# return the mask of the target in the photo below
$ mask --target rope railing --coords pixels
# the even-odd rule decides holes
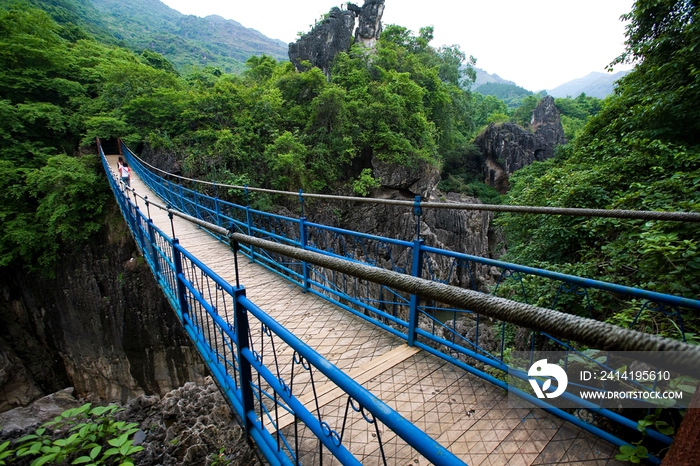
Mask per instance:
[[[463,309],[468,309],[492,318],[538,331],[555,334],[561,338],[569,339],[585,345],[607,351],[632,351],[649,352],[649,361],[662,364],[670,369],[695,373],[700,372],[700,347],[691,345],[678,340],[647,334],[591,319],[489,295],[482,293],[355,262],[345,260],[318,253],[231,231],[139,196],[149,205],[156,207],[221,236],[227,236],[230,240],[258,248],[263,248],[273,252],[378,284],[388,285],[405,292],[419,295],[423,298],[437,301]]]
[[[378,242],[380,247],[371,258],[364,249],[365,235],[309,222],[303,216],[303,197],[309,197],[400,205],[413,208],[417,217],[425,206],[450,209],[456,204],[371,199],[296,193],[214,183],[179,177],[183,180],[220,187],[297,196],[301,198],[302,216],[297,219],[277,216],[251,208],[247,194],[244,206],[206,195],[204,190],[167,180],[149,172],[154,171],[178,177],[149,165],[124,148],[134,158],[137,169],[143,163],[152,170],[143,170],[146,184],[169,205],[157,205],[171,214],[196,224],[221,240],[242,244],[241,252],[255,262],[323,298],[424,350],[432,353],[616,445],[625,443],[599,427],[597,422],[585,421],[539,400],[481,369],[480,363],[513,374],[523,368],[521,360],[505,360],[504,349],[506,325],[529,329],[532,352],[537,334],[567,353],[596,365],[596,361],[581,352],[585,347],[601,352],[636,352],[638,360],[695,377],[700,367],[700,348],[672,339],[631,330],[643,312],[654,312],[672,322],[685,340],[682,315],[700,307],[700,301],[611,284],[519,266],[428,247],[418,237],[412,242],[373,237],[368,242]],[[512,275],[515,285],[522,287],[525,281],[518,273],[562,281],[550,310],[546,300],[524,296],[525,303],[486,294],[471,285],[472,271],[466,263],[470,261],[497,267],[506,279]],[[642,306],[628,330],[574,314],[585,315],[576,306],[576,296],[559,305],[560,292],[574,294],[589,302],[587,316],[593,317],[588,293],[589,289],[602,290],[609,304],[628,303],[635,306],[639,297]],[[436,276],[430,269],[421,274],[421,253],[426,254],[426,263],[445,256],[470,275],[453,280],[442,272]],[[576,399],[573,403],[600,419],[604,417],[634,431],[638,430],[636,419],[623,417],[594,403]],[[497,347],[479,346],[479,316],[485,317],[481,324],[487,332],[500,331],[500,358]],[[476,324],[474,336],[456,334],[457,317]],[[608,213],[610,217],[639,218],[635,210],[625,217],[624,211],[593,211],[587,214]],[[649,428],[646,434],[668,446],[673,439]],[[466,204],[479,210],[500,209],[530,209],[523,206],[490,206]],[[641,212],[645,219],[669,220],[668,212]],[[430,312],[451,312],[453,321],[440,323]],[[518,299],[512,288],[504,288],[507,297]],[[154,205],[147,197],[131,191],[148,205]],[[347,248],[340,234],[349,236]],[[420,264],[411,264],[411,253]],[[402,263],[393,263],[400,253]],[[566,209],[573,213],[587,209]],[[358,294],[358,280],[363,294]],[[324,239],[324,231],[332,236]]]
[[[160,204],[152,202],[134,188],[123,184],[103,159],[104,170],[111,176],[110,184],[138,246],[182,324],[229,403],[245,425],[247,434],[252,438],[270,464],[299,465],[300,440],[309,441],[296,428],[291,432],[283,432],[280,424],[282,413],[292,413],[296,422],[312,432],[323,446],[319,454],[323,457],[328,451],[342,464],[358,465],[378,459],[378,464],[390,464],[383,452],[388,445],[395,449],[407,446],[433,464],[464,465],[463,461],[314,350],[249,300],[242,286],[229,284],[183,247],[175,237],[170,238],[154,224],[150,215],[151,207],[168,212],[170,219],[183,214]],[[335,386],[343,392],[349,407],[339,421],[303,402],[303,395],[316,394],[317,388]],[[372,438],[368,443],[380,450],[366,451],[357,447],[350,436],[362,430],[362,418]],[[282,371],[285,356],[292,359],[297,366],[296,384],[294,371]],[[263,353],[268,343],[281,350],[266,354],[274,359],[263,364]],[[138,206],[139,198],[146,204],[148,216]],[[391,432],[396,435],[380,435],[379,424],[384,432]],[[303,378],[313,372],[309,382]],[[194,222],[207,227],[206,222]],[[233,255],[237,275],[237,261]]]
[[[299,192],[294,192],[225,184],[189,178],[167,172],[152,165],[132,153],[131,155],[148,168],[161,174],[181,180],[216,187],[289,196],[305,199],[333,200],[347,202],[401,206],[415,208],[418,201],[420,208],[427,209],[442,209],[514,213],[527,214],[614,218],[621,219],[700,223],[700,213],[681,211],[651,211],[554,207],[507,205],[441,202],[423,202],[418,196],[418,200],[403,200],[331,195]]]

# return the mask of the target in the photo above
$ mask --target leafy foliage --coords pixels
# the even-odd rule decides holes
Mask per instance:
[[[636,464],[640,463],[650,456],[649,448],[642,445],[647,438],[648,434],[647,429],[652,428],[664,435],[672,436],[676,429],[669,423],[661,419],[664,413],[661,407],[655,409],[652,413],[648,414],[642,419],[637,422],[637,430],[642,433],[641,439],[629,445],[623,445],[619,448],[620,453],[615,456],[617,460],[630,462]],[[693,385],[688,393],[694,393],[695,389]]]
[[[93,10],[79,10],[73,0],[55,0],[48,14],[25,5],[0,10],[0,211],[0,265],[22,263],[45,267],[58,257],[62,247],[83,240],[98,228],[107,190],[96,174],[99,168],[92,157],[74,157],[95,137],[121,137],[131,144],[177,156],[185,175],[288,190],[302,189],[320,192],[346,188],[364,196],[379,182],[371,172],[372,160],[412,167],[423,162],[444,168],[441,188],[478,196],[487,203],[500,203],[500,196],[480,183],[480,156],[469,141],[484,125],[508,119],[526,125],[538,97],[524,94],[515,108],[497,97],[464,91],[464,84],[474,79],[472,63],[457,46],[432,48],[433,28],[422,28],[417,35],[400,26],[387,26],[373,52],[358,46],[336,57],[329,81],[317,68],[298,73],[292,66],[265,55],[248,58],[242,75],[229,75],[214,67],[202,67],[180,76],[168,60],[150,49],[136,54],[120,48],[99,44],[90,38]],[[690,2],[638,1],[629,17],[628,50],[618,61],[638,60],[638,68],[622,80],[617,95],[603,101],[582,95],[574,99],[557,99],[568,138],[575,140],[556,159],[529,167],[515,174],[509,202],[536,205],[668,210],[699,208],[697,47],[696,7]],[[574,264],[579,272],[621,283],[693,296],[698,294],[698,234],[692,226],[664,223],[503,216],[500,221],[508,233],[512,260],[561,268]],[[609,316],[623,322],[629,315],[624,305]],[[142,29],[153,30],[152,18],[142,18]],[[255,201],[269,206],[272,200],[262,197]],[[127,2],[125,10],[141,7]]]
[[[28,0],[32,6],[46,10],[55,21],[66,29],[65,38],[69,33],[83,38],[95,37],[104,43],[121,46],[137,53],[152,53],[167,58],[167,62],[183,73],[195,68],[215,67],[227,72],[240,72],[244,70],[244,63],[252,53],[265,53],[280,61],[286,59],[286,45],[280,41],[268,39],[257,31],[246,28],[234,21],[228,21],[216,16],[204,18],[182,14],[159,2],[145,2],[134,0],[107,1],[71,0]]]
[[[612,63],[636,62],[638,67],[619,82],[619,103],[628,106],[615,120],[612,128],[621,133],[643,131],[646,137],[662,139],[690,145],[700,144],[700,109],[697,104],[700,99],[700,72],[698,68],[700,57],[700,28],[697,2],[690,0],[642,0],[635,3],[635,8],[622,18],[628,21],[626,51]]]
[[[700,147],[697,137],[698,75],[689,58],[698,43],[697,8],[689,2],[640,1],[629,16],[627,51],[620,59],[633,58],[639,61],[637,68],[623,79],[617,94],[601,103],[581,95],[572,102],[556,101],[571,116],[583,117],[594,113],[575,141],[555,159],[532,165],[514,174],[507,202],[528,205],[614,209],[699,211],[700,207]],[[698,247],[698,226],[689,223],[627,221],[621,220],[503,215],[499,221],[508,235],[509,260],[563,270],[576,263],[585,276],[696,298],[700,293],[700,251]],[[606,310],[605,316],[612,322],[629,326],[634,307],[618,303]],[[679,336],[673,325],[657,325],[648,319],[639,329]],[[697,316],[686,316],[686,331],[693,332],[698,325]],[[666,74],[675,69],[673,78]]]
[[[507,108],[516,108],[520,106],[524,98],[535,95],[534,93],[516,85],[503,83],[489,82],[481,85],[476,88],[475,91],[485,96],[493,96],[507,104]]]
[[[177,78],[172,72],[154,68],[144,63],[133,54],[122,49],[107,47],[87,38],[87,34],[66,33],[69,24],[59,25],[43,11],[18,5],[0,9],[0,105],[0,220],[0,266],[22,264],[51,274],[51,266],[65,248],[80,244],[101,227],[103,207],[108,198],[106,185],[101,178],[101,166],[95,156],[76,156],[81,142],[91,141],[96,136],[116,136],[133,131],[123,113],[129,102],[141,98],[158,85],[174,88]],[[150,60],[160,62],[153,54]]]
[[[226,172],[247,174],[251,183],[259,186],[293,190],[301,188],[318,192],[353,185],[374,160],[414,167],[419,161],[440,165],[442,153],[466,147],[473,125],[470,115],[469,94],[458,85],[470,75],[460,67],[465,55],[455,47],[434,48],[429,45],[433,30],[427,27],[417,36],[399,26],[389,26],[385,30],[370,61],[367,49],[358,46],[336,57],[331,82],[315,67],[299,73],[288,63],[282,65],[269,57],[251,57],[242,76],[230,76],[213,69],[204,69],[178,80],[171,74],[155,78],[144,75],[151,85],[129,84],[128,89],[146,89],[145,95],[121,95],[121,87],[111,81],[94,105],[104,111],[89,121],[90,128],[106,131],[126,127],[125,140],[144,141],[152,148],[187,154],[183,164],[187,174],[205,178]]]
[[[582,133],[587,122],[601,110],[603,101],[594,97],[589,97],[582,93],[574,99],[566,98],[559,98],[555,99],[555,104],[561,113],[561,118],[565,136],[568,141],[572,141]]]
[[[366,196],[370,194],[372,189],[378,188],[381,184],[379,180],[373,177],[372,178],[371,169],[364,169],[361,173],[359,178],[353,183],[353,191],[357,194],[361,196]]]
[[[133,445],[133,440],[129,438],[137,431],[137,424],[116,420],[113,415],[120,410],[116,405],[92,407],[89,402],[78,408],[70,409],[63,412],[53,420],[44,424],[32,434],[27,435],[15,441],[14,450],[8,450],[9,441],[0,446],[0,460],[7,459],[7,464],[12,464],[11,456],[18,458],[27,457],[34,458],[30,466],[40,466],[46,464],[62,464],[70,461],[70,464],[84,464],[91,466],[115,464],[124,465],[133,465],[132,455],[142,451],[143,447]]]
[[[0,248],[3,266],[19,262],[44,269],[57,259],[64,246],[82,241],[97,229],[107,190],[96,174],[100,170],[93,157],[74,158],[82,146],[89,146],[95,138],[120,137],[133,146],[176,154],[186,175],[216,180],[242,178],[257,186],[289,190],[303,189],[319,192],[344,188],[366,193],[379,182],[371,173],[372,160],[412,167],[422,163],[440,166],[444,155],[467,152],[474,125],[471,95],[461,87],[474,78],[470,60],[456,46],[432,48],[432,28],[422,28],[417,36],[400,26],[387,26],[373,53],[359,46],[337,57],[330,82],[318,68],[298,73],[290,63],[280,63],[268,56],[249,57],[242,75],[229,75],[214,67],[203,67],[181,76],[165,57],[149,49],[135,54],[119,47],[101,45],[89,37],[92,30],[114,30],[113,18],[78,0],[56,0],[45,7],[49,14],[20,3],[0,11],[0,88],[0,168],[2,176]],[[157,30],[156,17],[175,22],[172,12],[159,10],[151,17],[137,14],[143,6],[132,2],[109,5],[96,2],[96,8],[120,9],[119,15],[130,15],[139,25],[122,38],[130,44]]]

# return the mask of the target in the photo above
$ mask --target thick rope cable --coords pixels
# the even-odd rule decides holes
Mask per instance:
[[[597,349],[609,351],[638,351],[649,352],[647,359],[658,364],[665,369],[689,369],[700,370],[700,347],[692,346],[680,341],[642,333],[595,320],[492,296],[476,291],[460,288],[367,265],[348,261],[237,233],[229,233],[231,240],[257,247],[375,283],[384,285],[431,300],[479,313],[485,316],[538,331],[554,334],[560,338],[569,339]]]
[[[534,330],[552,334],[563,339],[569,339],[590,347],[606,351],[645,352],[645,360],[667,370],[676,370],[686,373],[697,374],[700,370],[700,346],[693,346],[678,340],[647,334],[591,319],[489,295],[477,291],[461,288],[359,263],[353,262],[231,231],[159,204],[146,200],[149,204],[215,233],[227,237],[232,241],[260,248],[378,284],[387,286],[428,299],[472,311],[491,318]]]
[[[502,212],[528,214],[574,216],[583,217],[595,217],[644,220],[686,222],[700,223],[700,213],[694,212],[646,211],[608,209],[597,209],[504,205],[465,203],[431,202],[421,202],[420,207],[424,209],[444,209],[476,211]],[[299,197],[311,199],[334,200],[346,202],[378,204],[411,207],[415,207],[415,201],[358,197],[292,192],[217,183],[188,178],[172,174],[151,165],[132,153],[130,154],[142,164],[157,172],[186,181],[219,187]]]

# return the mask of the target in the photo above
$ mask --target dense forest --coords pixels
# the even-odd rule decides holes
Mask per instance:
[[[534,93],[516,85],[503,83],[490,82],[481,85],[476,89],[478,93],[488,96],[493,96],[504,102],[510,108],[518,108],[525,97],[534,95]],[[544,95],[538,95],[538,97],[542,97]]]
[[[234,21],[215,16],[203,18],[179,13],[158,0],[25,0],[30,6],[45,10],[60,25],[73,31],[74,37],[86,37],[85,32],[103,43],[120,46],[135,51],[150,50],[163,55],[177,68],[185,72],[197,67],[214,66],[226,72],[242,72],[245,68],[244,62],[251,56],[265,54],[280,59],[286,59],[287,45],[281,41],[267,38],[257,31],[245,27]]]
[[[700,75],[697,68],[700,58],[700,32],[698,7],[693,1],[637,1],[628,16],[626,51],[615,62],[635,62],[637,67],[620,81],[615,95],[607,99],[573,142],[562,148],[558,157],[532,165],[514,174],[507,202],[514,204],[626,209],[700,211],[700,119]],[[697,298],[700,293],[700,228],[693,224],[595,219],[585,220],[553,216],[544,218],[504,215],[499,220],[509,237],[508,259],[643,288]],[[617,324],[628,325],[633,315],[624,310],[608,319]],[[649,321],[646,328],[676,336],[678,329],[658,328]]]
[[[443,170],[441,188],[481,196],[485,201],[529,205],[654,210],[700,211],[700,46],[699,12],[694,1],[638,0],[628,16],[626,52],[615,61],[636,63],[636,69],[620,81],[616,93],[603,101],[583,95],[573,99],[555,99],[569,143],[561,148],[556,158],[521,169],[511,179],[512,189],[504,199],[484,185],[472,166],[476,156],[473,140],[489,123],[512,121],[527,127],[538,96],[520,95],[516,107],[499,98],[468,91],[472,77],[466,56],[458,47],[432,47],[432,27],[415,33],[397,25],[386,26],[374,51],[356,46],[336,57],[329,80],[318,68],[298,73],[291,64],[264,55],[249,57],[241,74],[229,74],[216,67],[180,69],[154,50],[135,52],[93,35],[80,19],[59,18],[23,2],[0,8],[0,267],[23,267],[48,273],[60,255],[75,249],[101,227],[109,196],[93,146],[94,138],[120,137],[133,148],[174,155],[183,174],[216,182],[283,189],[367,195],[381,182],[372,175],[372,159],[405,166],[428,164]],[[676,223],[504,215],[497,218],[508,239],[507,260],[696,298],[700,293],[700,237],[696,225]],[[625,311],[607,318],[623,325],[631,318]],[[259,208],[274,208],[269,199],[259,199]],[[674,336],[673,328],[660,330]]]

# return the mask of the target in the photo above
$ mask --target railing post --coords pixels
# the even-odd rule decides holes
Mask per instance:
[[[299,191],[300,213],[300,245],[301,249],[306,249],[307,245],[307,231],[305,221],[306,221],[304,209],[304,204],[303,191],[301,188]],[[309,288],[309,266],[306,261],[302,261],[303,289],[304,293],[308,292]]]
[[[174,190],[172,181],[169,179],[165,181],[167,182],[166,192],[166,200],[171,204],[173,203],[172,199],[174,194]]]
[[[138,208],[130,202],[130,198],[128,196],[128,190],[125,194],[127,198],[127,207],[129,211],[130,217],[129,222],[132,233],[137,244],[140,248],[139,238],[136,236],[137,234],[136,216],[137,217],[136,211]]]
[[[139,243],[142,253],[145,254],[145,244],[142,230],[140,226],[140,214],[139,216],[140,211],[139,207],[135,204],[134,215],[134,223],[135,231],[137,236],[137,240]]]
[[[254,426],[248,415],[249,413],[254,412],[254,395],[252,387],[252,369],[250,363],[243,354],[244,349],[249,349],[249,323],[246,309],[239,303],[239,298],[247,296],[246,295],[244,286],[239,286],[234,289],[234,315],[235,341],[237,354],[239,365],[239,384],[242,398],[241,401],[243,408],[243,419],[246,432],[249,436]]]
[[[160,274],[160,257],[158,251],[154,225],[153,221],[150,217],[148,220],[148,228],[152,254],[152,261],[155,275],[158,278]]]
[[[410,297],[407,342],[408,346],[414,346],[419,319],[418,301],[418,297],[414,292]],[[422,277],[422,258],[423,252],[422,248],[424,240],[417,238],[414,240],[412,265],[411,274],[412,276],[420,278]]]
[[[422,214],[421,201],[421,196],[417,195],[414,199],[414,207],[413,212],[416,219],[416,238],[420,238],[421,224],[421,220],[420,218]]]
[[[300,246],[304,251],[307,247],[307,236],[306,221],[305,217],[300,217]],[[302,261],[303,287],[304,293],[308,292],[309,288],[309,266],[306,261]]]
[[[300,217],[305,217],[304,209],[304,205],[303,190],[301,189],[299,189],[299,195],[298,193],[300,205]]]
[[[220,209],[218,195],[218,187],[214,182],[214,191],[215,189],[214,198],[215,211],[216,219],[216,225],[222,226],[220,224]]]
[[[246,203],[246,218],[247,232],[248,236],[252,236],[252,224],[250,208],[248,186],[245,184],[244,188]],[[249,245],[250,255],[250,261],[253,262],[255,261],[254,253],[254,247]]]
[[[420,229],[422,210],[421,205],[421,196],[415,196],[414,201],[414,208],[413,212],[416,218],[416,236],[414,241],[412,267],[411,274],[415,277],[422,278],[422,247],[424,242],[420,237]],[[419,320],[418,297],[415,293],[410,296],[408,329],[407,342],[409,346],[413,346],[416,338],[416,330]]]
[[[183,323],[185,323],[183,316],[189,313],[186,294],[186,287],[184,283],[184,278],[181,255],[178,250],[179,242],[178,238],[173,238],[173,261],[175,268],[176,285],[177,289],[178,304],[180,308],[180,317]]]
[[[199,193],[195,190],[193,190],[193,195],[195,206],[195,217],[201,219],[199,207]]]

